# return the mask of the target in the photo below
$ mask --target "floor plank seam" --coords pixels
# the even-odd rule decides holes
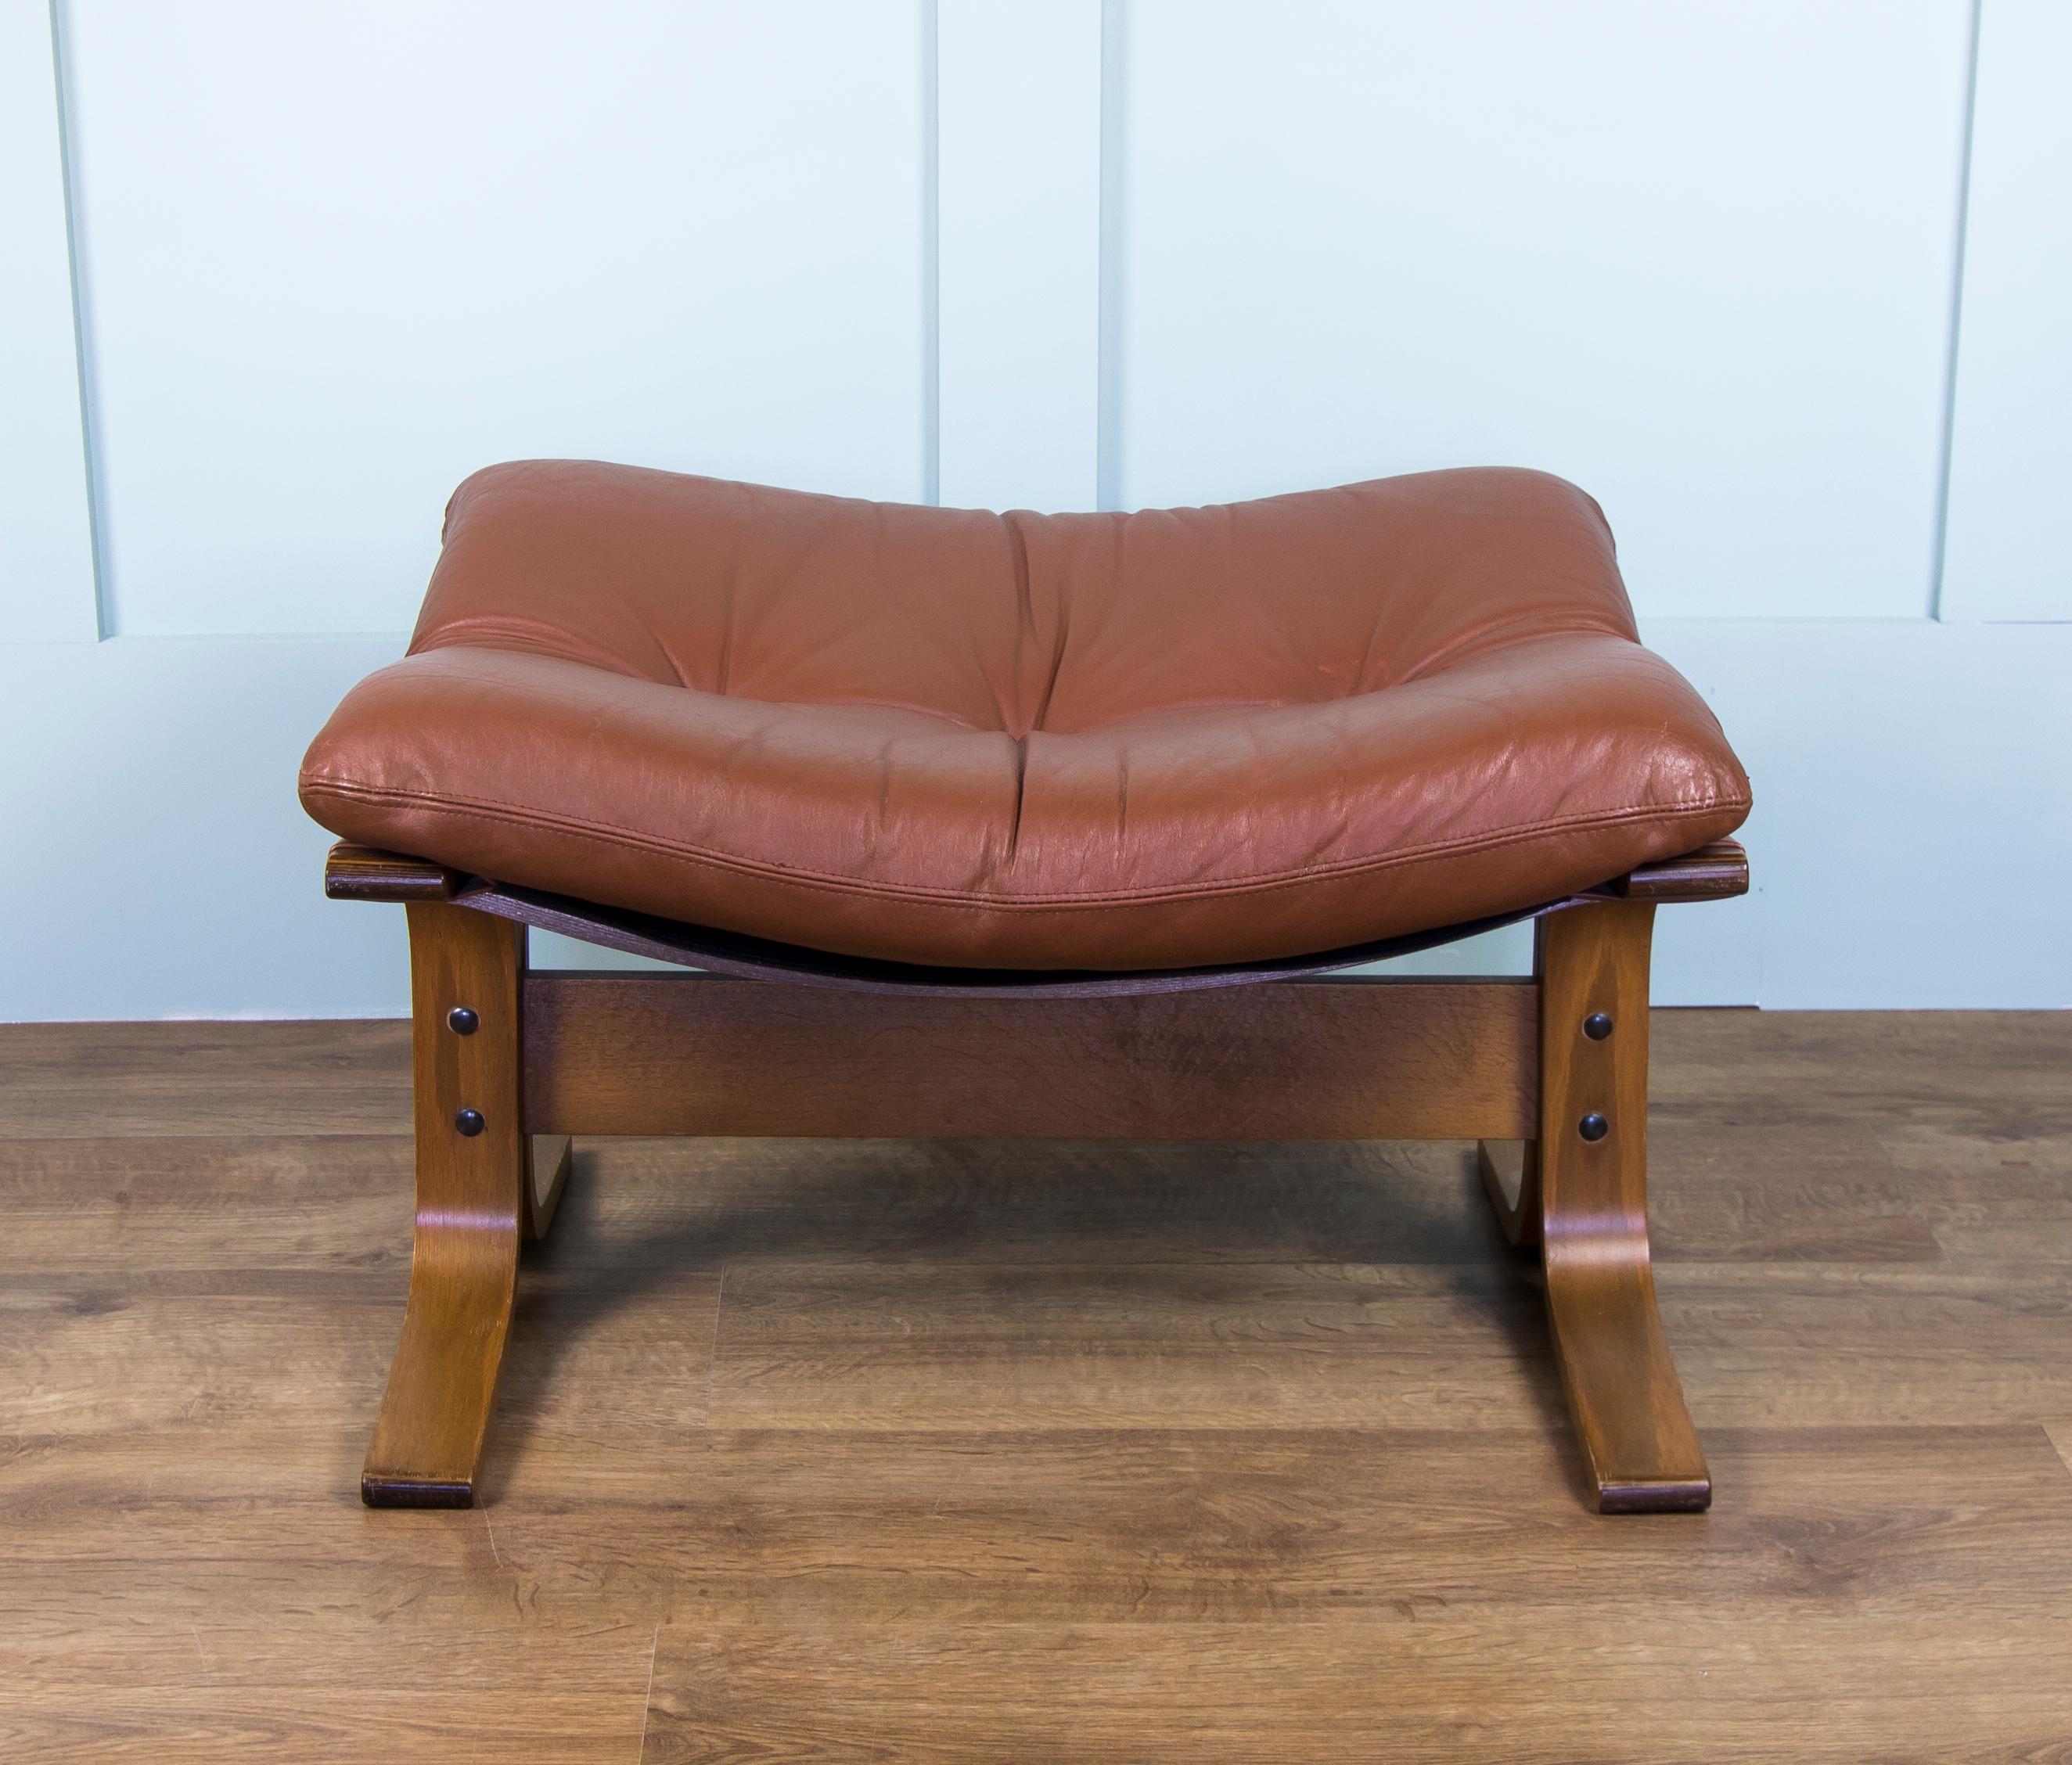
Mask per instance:
[[[714,1319],[709,1350],[708,1372],[704,1406],[700,1426],[709,1430],[713,1411],[713,1395],[717,1366],[717,1348],[721,1328],[726,1279],[730,1264],[723,1261],[721,1266],[713,1302]]]
[[[636,1755],[635,1765],[640,1765],[645,1756],[645,1739],[648,1726],[656,1661],[659,1651],[660,1623],[655,1627],[651,1644],[651,1656],[647,1683],[643,1693],[643,1720]]]
[[[0,1755],[39,1765],[112,1751],[165,1764],[455,1757],[512,1765],[623,1763],[628,1643],[651,1627],[636,1758],[890,1759],[1430,1764],[1470,1755],[1528,1763],[2072,1759],[2072,1357],[2071,1014],[1756,1016],[1663,1013],[1658,1270],[1670,1336],[1722,1495],[1709,1518],[1605,1521],[1584,1502],[1531,1262],[1508,1256],[1459,1148],[1286,1143],[593,1142],[553,1240],[531,1252],[527,1317],[477,1546],[472,1513],[368,1513],[355,1484],[411,1254],[406,1036],[261,1024],[0,1031],[0,1115],[52,1131],[0,1146],[0,1530],[15,1578],[0,1608]],[[701,1421],[692,1427],[697,1304],[712,1307]],[[720,1380],[727,1290],[741,1315]]]

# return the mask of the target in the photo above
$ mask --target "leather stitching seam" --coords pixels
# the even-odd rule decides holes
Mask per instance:
[[[635,846],[674,860],[728,870],[826,893],[874,895],[979,911],[1005,911],[1139,905],[1268,890],[1347,876],[1515,844],[1540,835],[1582,831],[1642,819],[1671,819],[1751,807],[1751,797],[1718,798],[1671,807],[1634,807],[1520,824],[1480,835],[1294,871],[1269,872],[1161,889],[1035,896],[976,897],[969,891],[935,890],[807,871],[680,844],[610,825],[547,814],[520,804],[319,779],[304,782],[306,794],[406,807],[422,804],[495,821],[535,826],[609,844]]]

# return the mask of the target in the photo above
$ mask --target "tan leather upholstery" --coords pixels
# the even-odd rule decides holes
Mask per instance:
[[[461,486],[409,656],[354,688],[310,747],[301,780],[309,813],[338,834],[512,883],[836,952],[936,964],[1121,970],[1215,964],[1323,950],[1527,906],[1728,834],[1748,811],[1748,782],[1712,714],[1675,671],[1641,646],[1597,504],[1562,480],[1511,469],[1433,473],[1219,507],[1052,516],[883,505],[600,464],[542,462],[491,467]]]

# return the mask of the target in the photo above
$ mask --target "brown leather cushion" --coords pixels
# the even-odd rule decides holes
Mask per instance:
[[[1209,965],[1320,951],[1525,907],[1728,834],[1748,811],[1748,782],[1713,717],[1680,675],[1640,645],[1597,506],[1560,479],[1509,469],[1433,473],[1219,507],[1052,516],[883,505],[594,463],[540,462],[492,467],[461,486],[409,654],[352,692],[310,747],[301,778],[307,811],[339,835],[512,883],[831,951],[940,965],[1124,969]]]

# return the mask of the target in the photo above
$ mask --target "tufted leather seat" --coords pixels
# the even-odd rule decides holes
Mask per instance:
[[[491,467],[460,487],[409,654],[352,691],[310,747],[301,778],[307,811],[338,835],[516,885],[845,954],[968,967],[1127,970],[1229,963],[1330,950],[1530,906],[1729,834],[1749,810],[1748,782],[1710,712],[1674,669],[1639,645],[1601,511],[1565,482],[1512,469],[1437,472],[1217,507],[1046,516],[879,504],[595,463],[536,462]]]

